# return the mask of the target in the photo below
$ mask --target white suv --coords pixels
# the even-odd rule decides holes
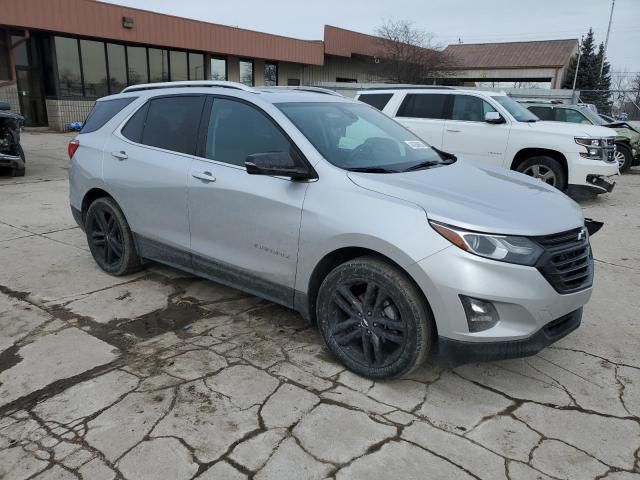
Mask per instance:
[[[587,190],[593,193],[611,192],[615,184],[610,177],[618,174],[618,165],[614,159],[615,143],[614,132],[607,128],[589,125],[562,124],[541,121],[533,114],[503,93],[442,88],[422,88],[412,89],[384,89],[358,92],[357,99],[377,108],[404,125],[432,146],[456,155],[518,171],[540,179],[562,190]]]

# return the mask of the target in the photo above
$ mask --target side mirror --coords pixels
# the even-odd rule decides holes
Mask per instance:
[[[485,113],[485,122],[495,124],[505,123],[505,121],[503,117],[497,112],[489,112]]]
[[[9,103],[5,102],[0,102],[0,111],[7,111],[11,109],[11,107]]]
[[[304,166],[295,162],[288,152],[269,152],[265,153],[258,153],[250,155],[245,159],[245,165],[248,174],[254,175],[283,176],[298,180],[315,178],[315,175]]]

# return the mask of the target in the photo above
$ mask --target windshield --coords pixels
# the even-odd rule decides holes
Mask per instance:
[[[368,105],[352,103],[333,102],[303,103],[277,103],[279,108],[329,162],[343,169],[357,171],[369,171],[375,173],[393,173],[420,168],[425,168],[452,163],[451,159],[445,160],[436,151],[398,123]]]
[[[606,122],[602,117],[601,119],[600,115],[592,111],[591,109],[587,108],[580,108],[580,112],[586,117],[595,125],[605,125],[610,122]]]
[[[528,110],[511,98],[505,95],[500,95],[496,96],[492,96],[492,99],[496,101],[506,109],[517,121],[522,122],[534,122],[539,120],[537,116],[536,116]]]

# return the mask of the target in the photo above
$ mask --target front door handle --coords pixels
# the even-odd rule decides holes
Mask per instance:
[[[462,131],[458,129],[447,129],[447,132],[458,133],[459,133]]]
[[[113,157],[114,157],[121,161],[128,159],[128,156],[125,151],[115,151],[111,153]]]
[[[194,178],[199,179],[206,183],[213,182],[217,179],[213,176],[211,172],[206,171],[204,172],[193,172],[192,175]]]

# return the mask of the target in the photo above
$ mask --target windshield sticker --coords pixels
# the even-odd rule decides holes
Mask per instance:
[[[406,144],[413,149],[428,149],[429,147],[427,145],[420,141],[405,141]]]

